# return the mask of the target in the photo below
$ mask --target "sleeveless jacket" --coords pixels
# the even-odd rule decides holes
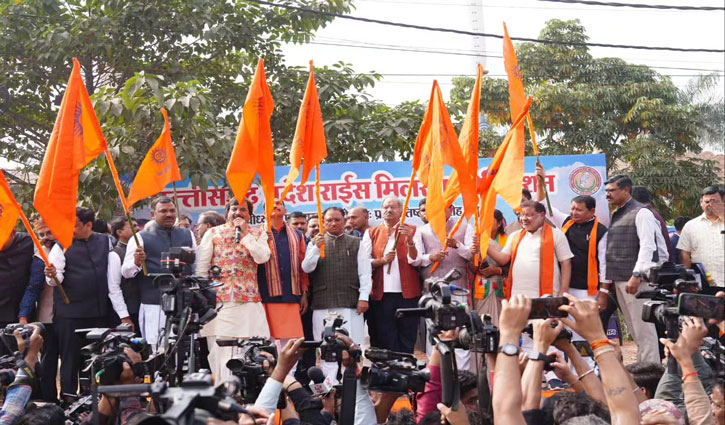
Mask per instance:
[[[127,309],[130,314],[136,314],[139,312],[140,302],[140,291],[138,279],[128,279],[121,277],[121,288]],[[113,252],[117,254],[122,262],[123,262],[126,253],[127,245],[120,242],[114,247]]]
[[[312,310],[338,308],[356,308],[359,297],[359,284],[357,258],[360,243],[360,239],[356,236],[344,234],[337,237],[325,234],[325,258],[319,258],[315,269],[310,275],[312,298]]]
[[[636,214],[645,206],[631,198],[626,204],[614,211],[608,233],[606,261],[607,261],[606,279],[614,281],[629,281],[636,264],[639,252],[640,244],[636,226]],[[657,252],[653,251],[653,261],[657,261]]]
[[[402,293],[403,298],[408,299],[420,297],[422,290],[422,285],[417,270],[407,262],[408,248],[404,237],[399,238],[396,250],[401,281]],[[383,258],[385,254],[385,248],[390,237],[390,231],[384,224],[368,229],[372,244],[372,259],[378,259]],[[381,301],[384,293],[384,275],[389,265],[385,265],[378,268],[373,271],[373,284],[371,296],[372,301]]]
[[[192,247],[192,237],[191,233],[188,229],[176,227],[168,228],[161,228],[157,223],[153,222],[148,228],[139,233],[143,240],[144,249],[146,256],[146,265],[149,274],[156,273],[169,273],[161,267],[161,253],[168,252],[171,247]],[[153,283],[154,279],[152,276],[144,276],[143,272],[139,272],[134,279],[136,279],[140,289],[141,303],[157,305],[160,304],[160,293]],[[186,274],[191,274],[191,266],[187,265]]]

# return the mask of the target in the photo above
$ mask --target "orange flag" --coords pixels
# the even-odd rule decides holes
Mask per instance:
[[[433,231],[444,246],[447,237],[446,228],[445,205],[443,194],[443,173],[445,164],[457,170],[462,193],[475,193],[475,188],[473,180],[469,173],[468,166],[464,158],[439,87],[438,82],[434,81],[431,97],[416,142],[413,164],[413,168],[422,184],[427,188],[426,207],[426,215]]]
[[[0,249],[2,249],[7,241],[12,231],[15,227],[20,214],[16,201],[13,195],[2,171],[0,169]]]
[[[467,164],[467,169],[474,186],[477,178],[478,162],[479,128],[480,94],[482,78],[484,73],[483,68],[479,63],[477,78],[473,88],[466,116],[459,135],[459,141],[464,158]],[[461,188],[457,170],[453,170],[450,178],[446,186],[444,195],[446,207],[449,207],[461,193]],[[464,203],[464,209],[463,216],[467,219],[475,213],[478,200],[477,194],[474,187],[473,193],[463,193]]]
[[[318,166],[327,156],[326,140],[323,122],[315,80],[312,61],[310,61],[310,68],[308,82],[302,103],[299,111],[297,124],[290,152],[290,169],[282,196],[283,200],[291,188],[294,181],[300,174],[300,168],[303,167],[300,185],[304,185],[307,181],[311,171]],[[304,158],[304,164],[301,163]]]
[[[148,152],[139,169],[135,177],[126,202],[131,206],[141,200],[155,195],[161,192],[170,183],[181,180],[180,174],[171,137],[167,111],[163,107],[161,110],[165,121],[162,133]]]
[[[513,44],[508,34],[506,25],[504,22],[504,32],[503,51],[504,63],[509,83],[509,100],[511,117],[512,121],[517,117],[523,108],[526,101],[523,83],[518,64]]]
[[[529,98],[501,145],[497,150],[479,185],[479,192],[483,194],[481,201],[479,244],[484,257],[490,240],[497,195],[501,194],[505,201],[513,208],[518,208],[520,204],[523,175],[523,123],[531,104],[531,98]],[[516,200],[510,199],[512,188],[516,190]],[[519,171],[519,161],[521,166]]]
[[[270,121],[274,106],[273,98],[267,84],[264,68],[264,61],[260,57],[254,77],[245,101],[235,144],[226,172],[227,179],[234,195],[240,202],[244,199],[255,176],[259,174],[262,188],[265,196],[266,218],[269,223],[274,206],[274,153]]]
[[[79,62],[74,58],[74,65],[45,154],[35,189],[34,206],[60,244],[66,248],[71,245],[76,221],[76,211],[78,179],[81,170],[106,149],[106,142],[81,76]]]

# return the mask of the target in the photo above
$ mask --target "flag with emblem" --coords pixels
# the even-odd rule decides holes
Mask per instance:
[[[71,245],[76,221],[76,209],[78,186],[78,180],[81,170],[107,149],[106,142],[81,75],[79,61],[73,58],[74,64],[50,139],[48,143],[36,185],[33,205],[62,246],[67,248]]]
[[[169,124],[167,111],[162,107],[161,112],[164,118],[164,127],[161,134],[154,144],[148,152],[139,169],[135,177],[128,196],[127,200],[129,207],[140,200],[151,197],[161,192],[168,184],[181,180],[180,174],[171,137],[171,133]]]

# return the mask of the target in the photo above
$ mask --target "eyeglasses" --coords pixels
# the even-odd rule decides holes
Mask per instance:
[[[50,232],[38,232],[36,233],[38,237],[43,238],[47,236],[52,236],[52,233]]]

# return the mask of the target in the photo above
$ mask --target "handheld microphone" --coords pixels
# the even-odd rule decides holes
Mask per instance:
[[[308,376],[311,380],[309,386],[314,395],[326,395],[333,389],[334,385],[332,378],[328,376],[326,377],[323,371],[318,367],[314,366],[307,369]]]
[[[235,229],[235,243],[239,243],[241,240],[241,229],[238,225]]]

